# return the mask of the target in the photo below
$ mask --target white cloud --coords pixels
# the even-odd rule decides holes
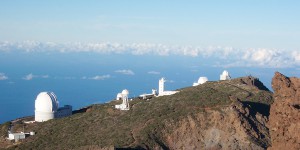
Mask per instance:
[[[49,75],[42,75],[41,78],[49,78]]]
[[[175,81],[173,80],[166,80],[166,82],[171,83],[175,83]]]
[[[135,74],[132,70],[128,70],[124,69],[125,70],[117,70],[114,72],[126,75],[134,75]]]
[[[296,51],[294,51],[293,53],[292,51],[292,56],[296,63],[300,64],[300,52]]]
[[[68,80],[72,80],[76,79],[76,77],[68,76],[66,77],[62,78]]]
[[[7,80],[8,78],[4,73],[0,73],[0,80]]]
[[[43,79],[49,78],[49,75],[35,75],[31,73],[22,78],[24,80],[31,80],[35,78],[45,78]]]
[[[154,71],[149,71],[148,74],[152,74],[156,75],[160,74],[160,72]]]
[[[25,80],[31,80],[36,76],[34,75],[31,73],[22,78]]]
[[[143,43],[139,43],[125,44],[105,42],[91,43],[84,43],[80,42],[74,43],[60,43],[46,42],[30,41],[18,42],[0,41],[0,51],[6,51],[13,50],[31,52],[43,52],[54,51],[63,53],[80,52],[91,52],[103,54],[120,54],[143,55],[150,55],[165,56],[174,55],[195,57],[212,58],[218,61],[214,66],[233,67],[237,66],[242,67],[269,67],[280,68],[291,67],[300,65],[300,55],[299,50],[290,51],[286,50],[273,49],[263,48],[247,48],[241,49],[230,47],[212,46],[206,47],[184,46],[172,46],[160,44]],[[129,74],[133,75],[134,73],[127,70],[119,70],[118,73]]]
[[[240,65],[249,66],[264,67],[268,67],[281,68],[292,67],[293,65],[297,65],[295,61],[291,59],[291,53],[289,52],[285,52],[281,50],[271,49],[264,49],[260,48],[258,49],[249,49],[244,51],[243,58],[242,56],[239,60]]]
[[[97,80],[104,80],[112,77],[109,75],[99,75],[95,76],[88,79]],[[83,79],[86,79],[86,77],[84,78],[83,76]]]

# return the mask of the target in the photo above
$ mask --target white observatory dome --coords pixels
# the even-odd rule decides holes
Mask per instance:
[[[229,75],[228,71],[226,70],[224,70],[222,74],[222,75],[227,76]]]
[[[231,79],[231,78],[228,71],[224,70],[220,76],[220,80],[227,80]]]
[[[208,81],[208,78],[206,77],[199,77],[198,82],[198,84],[202,84]]]
[[[125,88],[122,92],[122,95],[128,95],[129,93],[130,92],[126,89]]]
[[[56,97],[54,93],[52,92],[42,92],[40,93],[39,93],[35,101],[35,111],[40,112],[56,112],[58,108],[58,102]]]
[[[118,93],[116,99],[116,100],[120,100],[122,97],[122,93]]]

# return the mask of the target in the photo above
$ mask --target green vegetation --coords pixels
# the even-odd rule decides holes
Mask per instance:
[[[270,104],[272,101],[271,92],[261,90],[239,82],[240,78],[236,80],[213,82],[208,82],[202,85],[180,89],[180,92],[170,96],[157,97],[147,101],[136,99],[130,101],[131,109],[128,111],[122,111],[114,109],[114,105],[122,102],[120,101],[113,101],[109,103],[96,105],[92,105],[89,112],[82,113],[78,113],[69,117],[51,120],[46,122],[40,123],[30,126],[30,130],[35,131],[37,134],[28,138],[22,143],[11,148],[14,149],[73,149],[87,147],[149,147],[160,146],[164,148],[163,133],[171,132],[164,126],[175,124],[187,116],[192,116],[197,113],[206,113],[204,109],[209,108],[221,111],[219,108],[226,107],[232,103],[231,97],[237,98],[243,101],[257,102],[258,101],[265,104]],[[2,129],[4,125],[1,125]]]
[[[0,137],[4,138],[7,137],[9,126],[10,128],[10,122],[6,122],[0,125]]]

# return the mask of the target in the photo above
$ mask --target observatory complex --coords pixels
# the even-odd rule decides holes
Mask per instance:
[[[124,110],[128,110],[130,109],[129,104],[128,98],[129,92],[127,89],[125,89],[121,92],[123,93],[118,93],[117,98],[117,100],[121,100],[121,99],[123,100],[122,104],[116,105],[115,106],[116,109]]]
[[[64,105],[66,106],[59,108],[59,103],[56,96],[53,92],[43,92],[39,93],[35,101],[35,121],[40,122],[48,121],[48,120],[56,118],[60,118],[72,115],[72,106],[68,105]]]

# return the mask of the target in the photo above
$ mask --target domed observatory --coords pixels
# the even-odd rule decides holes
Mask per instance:
[[[228,71],[224,70],[222,74],[220,76],[220,80],[230,80],[231,78]]]
[[[55,113],[57,112],[58,107],[58,103],[56,95],[52,92],[42,92],[40,93],[39,93],[35,101],[35,121],[40,122],[41,122],[56,118],[55,117]]]
[[[118,93],[116,97],[116,100],[121,100],[122,98],[122,93]]]
[[[124,89],[121,93],[123,102],[121,102],[123,103],[119,105],[115,105],[116,110],[117,109],[124,110],[129,110],[130,109],[128,99],[129,91],[126,89]]]
[[[198,82],[193,83],[193,86],[198,86],[198,85],[206,83],[208,80],[208,78],[206,77],[199,77]]]

